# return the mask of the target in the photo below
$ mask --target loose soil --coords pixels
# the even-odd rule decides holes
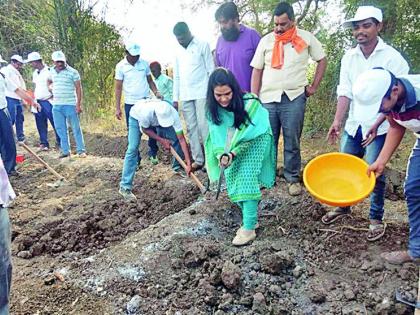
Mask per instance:
[[[58,151],[40,152],[41,156],[66,178],[68,182],[60,182],[25,152],[26,161],[19,168],[21,175],[11,179],[18,196],[10,212],[13,227],[12,246],[14,267],[11,308],[11,314],[244,314],[413,314],[413,309],[395,301],[395,289],[402,288],[408,298],[416,299],[418,269],[412,263],[394,267],[385,263],[378,256],[382,251],[406,248],[408,233],[405,202],[402,197],[403,166],[392,168],[388,181],[385,219],[388,223],[387,233],[380,241],[372,243],[366,241],[365,235],[368,224],[368,200],[354,207],[352,215],[330,226],[320,224],[320,218],[329,208],[320,204],[305,192],[300,197],[289,197],[284,180],[279,176],[275,189],[265,190],[259,209],[259,227],[254,244],[240,248],[232,247],[231,241],[241,222],[240,210],[230,203],[224,193],[216,202],[214,191],[203,196],[190,180],[172,174],[168,155],[160,152],[161,163],[153,167],[145,158],[134,180],[134,192],[139,199],[128,204],[117,194],[126,143],[124,135],[85,134],[89,156],[85,159],[57,159]],[[305,161],[332,148],[322,147],[323,138],[304,139],[302,152]],[[406,165],[410,137],[404,143],[404,149],[393,161],[394,165]],[[36,139],[33,133],[30,137],[30,146],[36,146]],[[142,143],[142,157],[147,156],[147,145]],[[206,175],[199,171],[198,175],[204,183]]]

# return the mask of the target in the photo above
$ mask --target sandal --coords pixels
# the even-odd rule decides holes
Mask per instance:
[[[336,221],[338,220],[338,219],[351,214],[351,210],[350,209],[336,208],[335,210],[328,212],[321,218],[322,223],[326,224],[327,225],[331,224]]]
[[[386,230],[387,225],[384,221],[384,223],[370,224],[369,226],[369,230],[367,233],[367,240],[371,242],[375,241],[379,239],[384,235]]]

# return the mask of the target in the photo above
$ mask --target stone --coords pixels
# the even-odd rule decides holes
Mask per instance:
[[[129,314],[135,314],[138,312],[140,305],[141,301],[141,297],[138,295],[134,295],[129,302],[128,302],[126,307],[128,315]]]
[[[221,276],[222,281],[226,288],[230,289],[231,290],[236,289],[239,285],[240,284],[241,272],[240,268],[234,264],[230,261],[226,261],[223,266]]]
[[[278,275],[280,274],[282,270],[286,269],[292,266],[294,262],[293,259],[288,252],[282,251],[281,251],[274,254],[262,255],[259,260],[263,271],[271,274]]]

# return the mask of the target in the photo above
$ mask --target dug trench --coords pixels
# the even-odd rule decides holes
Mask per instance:
[[[399,185],[391,184],[392,191],[387,194],[396,200],[386,200],[388,229],[384,238],[374,244],[366,241],[368,201],[354,207],[352,215],[328,227],[319,222],[321,217],[327,210],[306,193],[299,197],[291,197],[287,194],[284,181],[278,177],[276,188],[263,191],[263,199],[259,206],[259,227],[254,244],[236,249],[230,243],[241,222],[240,210],[232,205],[224,193],[216,202],[213,191],[203,196],[190,180],[172,175],[167,155],[160,155],[161,164],[154,166],[145,160],[135,177],[134,192],[138,198],[137,202],[125,203],[117,193],[125,145],[125,138],[85,135],[90,150],[87,159],[74,158],[59,162],[55,151],[39,154],[69,181],[65,183],[58,181],[28,156],[20,168],[21,175],[11,180],[19,196],[10,211],[13,228],[12,243],[14,268],[11,307],[12,314],[297,314],[412,314],[412,309],[394,300],[395,289],[402,288],[407,298],[415,299],[417,292],[417,268],[409,263],[401,267],[385,264],[379,257],[379,252],[406,247],[408,235],[404,202],[398,192]],[[146,156],[146,146],[142,143],[142,155]],[[205,173],[198,175],[204,181]]]

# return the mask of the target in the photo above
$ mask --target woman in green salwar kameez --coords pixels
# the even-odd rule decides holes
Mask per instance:
[[[261,187],[272,187],[275,182],[275,161],[273,137],[269,121],[268,113],[254,94],[242,92],[234,76],[228,69],[218,68],[210,75],[207,96],[207,105],[206,114],[209,126],[209,133],[205,143],[206,165],[210,182],[218,182],[220,175],[220,166],[225,166],[225,175],[228,195],[232,202],[237,203],[242,210],[243,223],[232,242],[235,245],[244,245],[253,241],[256,237],[255,228],[257,221],[257,210],[258,204],[261,199]]]

